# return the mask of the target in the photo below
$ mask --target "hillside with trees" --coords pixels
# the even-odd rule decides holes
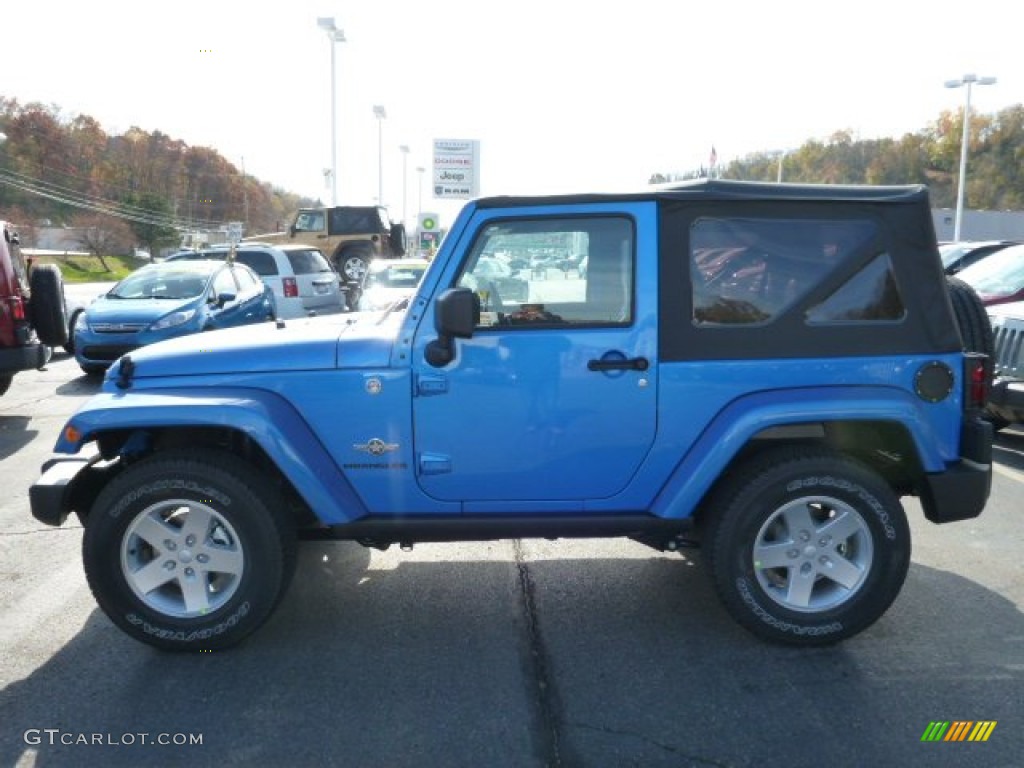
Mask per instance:
[[[938,119],[919,133],[909,133],[900,138],[857,140],[850,131],[838,131],[825,141],[811,140],[782,156],[783,181],[790,182],[841,184],[926,184],[929,188],[933,207],[953,208],[956,201],[963,117],[962,112],[943,112]],[[967,208],[978,210],[1024,210],[1024,105],[1015,105],[993,115],[971,114],[969,162],[965,195]],[[765,181],[777,181],[780,157],[778,152],[760,152],[734,161],[715,170],[715,175],[731,179]],[[710,169],[698,168],[682,173],[655,173],[649,180],[654,183],[706,176]]]
[[[58,226],[78,227],[85,231],[83,249],[114,254],[128,252],[139,244],[155,252],[161,246],[178,243],[181,230],[214,229],[230,221],[243,221],[250,233],[273,231],[298,207],[314,202],[244,174],[212,148],[191,146],[158,131],[148,132],[134,126],[120,135],[108,135],[94,118],[86,115],[64,116],[58,107],[35,103],[25,104],[0,96],[0,132],[7,137],[0,145],[0,210],[2,217],[15,222],[30,236],[34,224],[47,220]]]
[[[82,230],[82,248],[98,255],[124,253],[141,244],[152,251],[178,241],[181,230],[214,229],[230,221],[243,221],[249,234],[276,230],[296,208],[314,202],[247,175],[212,148],[191,146],[158,131],[147,132],[135,126],[118,135],[108,135],[94,118],[86,115],[64,116],[58,107],[0,98],[0,131],[7,139],[0,143],[0,214],[22,227],[24,240],[30,245],[33,224],[45,220]],[[848,131],[838,131],[826,140],[809,140],[781,157],[783,177],[786,182],[893,184],[921,183],[929,186],[934,207],[954,207],[959,166],[962,112],[946,112],[921,131],[896,138],[861,140]],[[1024,106],[1016,105],[992,115],[972,113],[966,206],[978,210],[1024,210]],[[780,154],[767,151],[752,154],[714,169],[716,177],[773,182],[778,176]],[[707,176],[710,169],[700,168],[683,172],[653,173],[651,183]]]

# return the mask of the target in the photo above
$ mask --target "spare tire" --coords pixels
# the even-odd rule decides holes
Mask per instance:
[[[983,353],[994,361],[995,352],[993,331],[985,307],[972,287],[961,279],[954,277],[948,277],[947,282],[952,304],[961,335],[964,351]]]
[[[30,319],[41,342],[45,345],[52,347],[62,346],[68,342],[68,323],[61,271],[56,265],[45,264],[32,267],[30,278]]]
[[[391,226],[389,238],[392,255],[396,257],[401,257],[406,253],[408,246],[408,240],[405,226],[401,223],[396,223]]]

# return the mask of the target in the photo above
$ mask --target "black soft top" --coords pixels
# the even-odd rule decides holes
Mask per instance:
[[[594,203],[650,200],[691,202],[732,200],[763,201],[839,201],[851,203],[928,203],[927,187],[921,185],[876,186],[862,185],[788,184],[713,179],[700,179],[669,185],[653,185],[649,188],[631,192],[609,193],[580,193],[544,196],[497,196],[481,198],[476,201],[479,208],[495,208]]]

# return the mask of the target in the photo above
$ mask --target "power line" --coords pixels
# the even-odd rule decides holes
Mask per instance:
[[[4,184],[13,188],[67,205],[135,222],[168,227],[181,230],[195,227],[216,228],[225,224],[220,221],[168,216],[159,212],[128,204],[115,202],[13,172],[0,170],[0,184]]]

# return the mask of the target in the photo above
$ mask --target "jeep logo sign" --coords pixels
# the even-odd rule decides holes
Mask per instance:
[[[433,185],[435,198],[444,199],[470,199],[479,196],[479,141],[472,140],[434,139]]]

